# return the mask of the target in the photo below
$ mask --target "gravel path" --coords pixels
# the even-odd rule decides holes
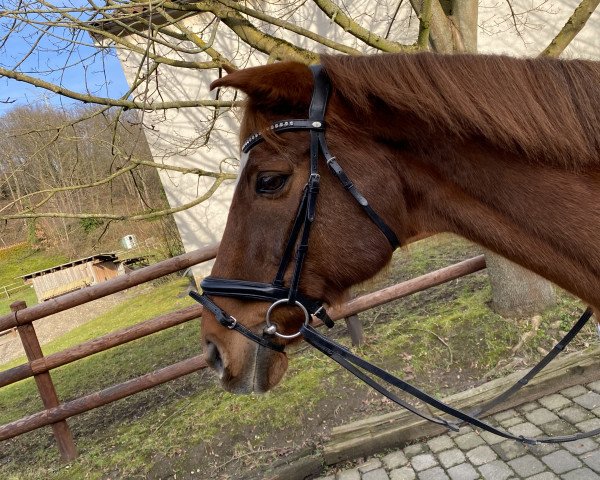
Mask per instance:
[[[71,330],[92,320],[102,313],[112,308],[121,302],[131,294],[130,291],[123,291],[53,315],[44,318],[33,323],[41,346],[63,335]],[[21,356],[25,355],[19,336],[16,332],[0,336],[0,364],[5,363]]]

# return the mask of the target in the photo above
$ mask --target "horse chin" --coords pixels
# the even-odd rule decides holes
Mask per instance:
[[[244,369],[237,375],[232,375],[227,367],[220,378],[222,387],[228,392],[238,394],[265,393],[277,385],[283,377],[288,367],[288,359],[285,353],[276,352],[261,346],[257,345],[244,361]]]

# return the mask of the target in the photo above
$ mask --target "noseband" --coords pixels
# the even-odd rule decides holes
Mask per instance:
[[[322,301],[304,296],[298,291],[302,269],[308,249],[309,236],[316,213],[316,203],[320,186],[320,176],[318,172],[319,161],[321,154],[331,172],[336,177],[388,240],[393,250],[399,246],[399,242],[394,232],[370,206],[365,197],[358,191],[329,150],[325,138],[325,113],[331,87],[328,77],[320,65],[311,66],[314,84],[308,119],[291,119],[277,121],[270,126],[270,130],[277,134],[289,131],[310,131],[310,173],[302,195],[288,240],[274,280],[271,284],[241,280],[207,277],[200,283],[204,294],[190,293],[193,297],[212,313],[223,326],[235,330],[261,345],[282,352],[283,346],[270,340],[273,336],[285,339],[298,337],[302,332],[286,335],[278,331],[276,325],[271,322],[271,314],[279,306],[289,306],[299,308],[304,316],[304,326],[308,325],[312,315],[320,319],[329,327],[333,327],[333,322],[327,314]],[[266,326],[261,337],[238,323],[236,319],[222,310],[207,296],[231,297],[244,300],[273,301],[267,312],[265,320]],[[242,152],[247,153],[265,139],[261,133],[254,133],[247,138],[242,147]],[[289,287],[284,286],[284,276],[293,258],[295,262]]]

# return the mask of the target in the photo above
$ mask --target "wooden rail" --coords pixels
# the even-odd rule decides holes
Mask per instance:
[[[29,287],[29,285],[22,283],[15,282],[10,284],[0,286],[0,290],[2,294],[6,296],[7,299],[10,299],[11,295],[15,292],[25,289]]]
[[[38,320],[42,318],[138,285],[176,272],[215,258],[218,248],[218,244],[213,244],[185,254],[159,262],[151,266],[136,270],[102,283],[79,290],[28,308],[17,313],[0,316],[0,331],[1,331]]]
[[[68,460],[76,457],[76,449],[66,419],[206,367],[203,356],[196,356],[158,370],[65,403],[59,403],[49,372],[53,369],[108,349],[143,337],[199,317],[202,313],[202,306],[195,305],[122,329],[44,357],[39,346],[32,322],[46,316],[157,278],[214,258],[218,245],[211,246],[141,269],[111,280],[30,308],[24,308],[24,302],[16,302],[11,307],[14,313],[0,317],[0,330],[16,326],[24,343],[29,362],[0,373],[0,387],[34,376],[46,410],[0,426],[0,441],[48,425],[52,426],[63,459]],[[485,261],[482,255],[379,291],[356,298],[331,311],[332,318],[339,320],[391,301],[449,281],[485,268]]]

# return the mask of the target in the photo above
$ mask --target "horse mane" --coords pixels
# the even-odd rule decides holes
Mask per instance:
[[[479,55],[444,55],[429,53],[409,54],[387,54],[368,56],[322,56],[322,62],[337,92],[345,101],[366,118],[376,119],[383,105],[394,113],[415,118],[421,131],[412,133],[426,137],[427,130],[464,139],[474,139],[485,142],[496,148],[516,153],[519,157],[568,169],[580,169],[600,162],[600,62],[581,60],[561,60],[548,58],[518,59],[505,56]],[[397,131],[398,137],[406,135],[406,131]]]

